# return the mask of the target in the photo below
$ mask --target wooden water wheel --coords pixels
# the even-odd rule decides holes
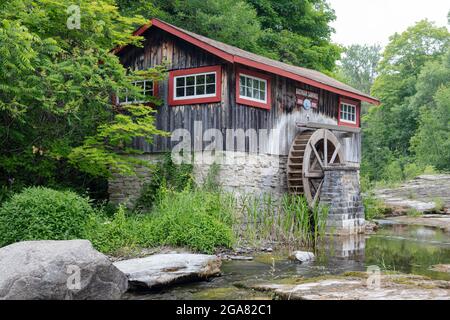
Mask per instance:
[[[314,131],[312,130],[303,131],[296,136],[290,150],[288,160],[287,173],[289,193],[293,195],[304,195],[312,208],[319,199],[324,177],[324,168],[330,164],[341,163],[344,161],[344,157],[341,145],[336,137],[330,130],[324,129],[319,129]]]

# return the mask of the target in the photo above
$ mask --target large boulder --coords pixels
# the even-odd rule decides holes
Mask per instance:
[[[127,289],[127,277],[113,265],[106,256],[95,250],[90,242],[86,240],[72,240],[70,241],[24,241],[0,248],[0,299],[26,300],[31,299],[53,299],[57,300],[70,299],[118,299]]]
[[[159,254],[153,255],[143,258],[120,261],[113,264],[128,276],[130,288],[136,290],[142,289],[146,290],[159,288],[171,285],[177,283],[192,281],[204,280],[211,277],[220,275],[221,258],[213,255],[178,253],[172,254]]]

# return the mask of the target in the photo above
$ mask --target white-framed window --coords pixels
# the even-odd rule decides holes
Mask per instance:
[[[207,72],[203,73],[175,76],[174,81],[175,90],[173,92],[173,100],[183,100],[201,98],[212,97],[216,97],[217,72]]]
[[[150,100],[146,98],[149,97],[154,96],[154,81],[152,80],[140,80],[136,81],[131,82],[134,86],[139,87],[139,90],[144,97],[144,99],[139,99],[135,97],[133,97],[128,94],[128,90],[123,94],[117,96],[117,103],[120,104],[132,104],[150,102],[148,101]]]
[[[340,106],[340,120],[341,122],[345,122],[355,124],[357,123],[357,118],[356,105],[354,105],[347,103],[341,103]]]
[[[267,103],[267,80],[248,75],[240,73],[239,76],[239,92],[240,98],[254,101],[263,103]]]

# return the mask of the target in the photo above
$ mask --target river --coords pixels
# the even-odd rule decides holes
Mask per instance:
[[[450,273],[435,272],[430,270],[431,266],[437,264],[450,264],[450,234],[446,233],[439,229],[420,226],[411,226],[392,223],[388,221],[380,221],[380,229],[373,235],[362,235],[344,238],[340,237],[328,238],[321,243],[316,251],[317,259],[313,263],[299,264],[288,259],[289,252],[288,248],[280,248],[271,253],[267,253],[255,255],[253,261],[224,261],[222,267],[222,276],[207,281],[176,286],[157,292],[134,294],[127,294],[126,299],[150,299],[154,300],[187,299],[199,300],[206,299],[227,299],[231,300],[254,299],[270,299],[270,295],[246,289],[241,284],[280,282],[295,283],[296,279],[330,275],[336,275],[351,271],[366,271],[368,266],[376,265],[382,270],[388,270],[427,276],[433,279],[450,280]]]

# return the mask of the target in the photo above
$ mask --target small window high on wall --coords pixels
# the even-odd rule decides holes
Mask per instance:
[[[170,72],[169,79],[169,104],[173,106],[181,105],[198,104],[221,102],[221,66],[213,66],[211,67],[207,67],[179,70]]]
[[[340,99],[339,108],[338,121],[340,125],[344,126],[359,127],[360,123],[360,102],[342,98]]]
[[[270,77],[267,75],[248,70],[242,69],[238,69],[236,76],[236,102],[240,104],[262,108],[266,109],[270,109],[271,107]]]
[[[139,98],[131,96],[127,91],[123,93],[119,93],[117,97],[117,103],[122,105],[127,104],[131,104],[146,103],[150,101],[149,97],[156,96],[156,83],[152,80],[138,80],[131,83],[135,86],[138,87],[140,92],[144,96]]]

